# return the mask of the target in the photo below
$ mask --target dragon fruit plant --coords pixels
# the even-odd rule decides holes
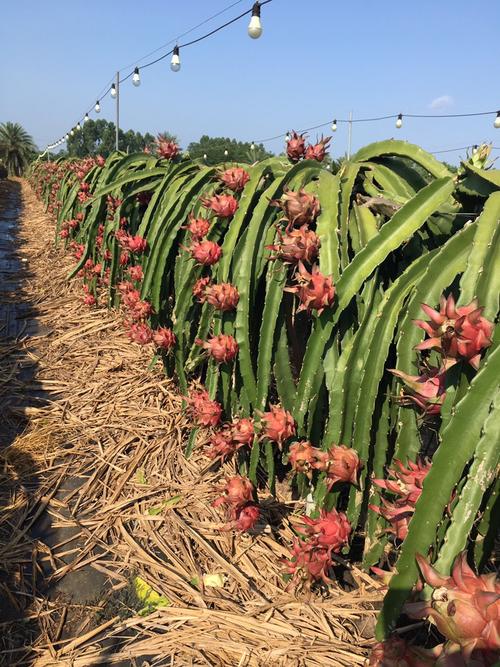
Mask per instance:
[[[224,529],[251,530],[261,521],[256,492],[259,481],[273,493],[278,469],[286,466],[289,484],[314,507],[313,515],[302,520],[284,568],[291,587],[308,589],[328,583],[335,555],[340,549],[347,559],[353,538],[363,547],[362,568],[390,565],[392,573],[379,620],[372,664],[427,664],[429,656],[423,650],[393,638],[400,615],[420,576],[416,554],[432,554],[430,565],[444,581],[434,588],[427,568],[424,573],[434,591],[414,613],[440,626],[446,641],[437,665],[470,650],[463,630],[469,624],[476,642],[470,656],[486,664],[492,644],[490,604],[484,605],[483,583],[464,589],[455,576],[454,561],[465,549],[478,572],[483,572],[494,546],[500,452],[498,379],[500,370],[498,242],[500,238],[500,172],[488,164],[489,146],[465,159],[456,173],[417,146],[391,139],[363,147],[332,174],[323,164],[331,142],[322,137],[313,145],[304,134],[293,132],[286,146],[287,158],[270,158],[251,165],[227,164],[214,167],[192,161],[166,140],[158,143],[157,154],[120,155],[34,164],[30,181],[55,222],[56,241],[75,258],[73,274],[86,285],[82,298],[123,311],[129,338],[162,358],[167,372],[176,376],[194,427],[187,437],[186,456],[195,448],[198,429],[205,429],[206,454],[216,461],[235,461],[242,478],[221,490],[217,503]]]

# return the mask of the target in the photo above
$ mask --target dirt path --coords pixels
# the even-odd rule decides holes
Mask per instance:
[[[263,522],[252,536],[221,531],[221,516],[211,505],[225,476],[235,473],[232,462],[219,468],[202,456],[203,434],[191,459],[183,457],[190,427],[181,411],[181,398],[158,365],[148,370],[153,352],[128,342],[119,313],[83,307],[79,283],[65,280],[74,260],[53,247],[53,226],[25,181],[0,185],[5,222],[0,211],[0,268],[8,265],[10,278],[0,291],[0,312],[9,312],[9,325],[0,331],[0,417],[9,430],[0,453],[0,583],[1,607],[0,664],[48,666],[129,665],[194,665],[363,666],[372,640],[374,609],[381,599],[380,587],[355,567],[341,586],[313,596],[297,596],[285,590],[279,560],[287,555],[293,534],[285,515],[295,506],[285,484],[277,500],[262,490]]]

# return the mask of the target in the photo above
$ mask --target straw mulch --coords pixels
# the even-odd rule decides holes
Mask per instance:
[[[42,666],[139,665],[351,666],[364,664],[373,640],[373,619],[382,595],[379,584],[354,567],[349,572],[350,587],[333,586],[319,594],[298,596],[285,590],[279,559],[285,556],[293,535],[286,514],[302,511],[283,484],[276,500],[263,490],[260,494],[264,518],[254,535],[221,532],[221,515],[210,505],[226,475],[235,473],[232,463],[219,468],[203,456],[199,447],[188,461],[183,454],[190,426],[181,410],[181,398],[159,365],[148,371],[152,351],[131,344],[124,334],[119,314],[101,309],[89,310],[82,305],[79,284],[65,281],[72,260],[53,248],[53,227],[26,183],[22,183],[24,210],[21,222],[22,251],[33,277],[25,283],[23,298],[31,301],[46,332],[39,337],[15,342],[20,354],[37,365],[37,385],[50,392],[50,400],[23,406],[23,384],[13,373],[7,391],[20,397],[12,412],[30,419],[27,428],[2,455],[4,477],[0,482],[4,500],[0,521],[2,539],[10,529],[10,544],[0,550],[0,566],[8,572],[26,601],[25,620],[37,616],[41,633],[22,663]],[[91,567],[106,575],[110,582],[68,639],[63,624],[78,604],[42,596],[37,585],[42,567],[50,566],[49,584],[64,578],[68,572]],[[30,521],[45,510],[49,513],[54,528],[73,528],[78,537],[50,548],[29,536]],[[145,613],[132,590],[137,575],[170,603]],[[36,471],[37,482],[28,493],[19,464],[25,458]],[[12,350],[0,353],[2,374],[12,373]],[[18,561],[32,562],[31,581],[18,581],[24,571]],[[68,480],[80,480],[62,499],[56,490]]]

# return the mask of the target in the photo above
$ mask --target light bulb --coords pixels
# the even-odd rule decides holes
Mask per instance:
[[[110,94],[112,98],[116,98],[117,94],[116,85],[113,83],[111,86]]]
[[[255,149],[255,145],[253,141],[250,147],[250,148],[253,152]]]
[[[263,31],[260,17],[261,11],[260,2],[255,2],[252,9],[252,14],[250,22],[248,28],[248,35],[253,39],[257,39],[261,36]]]
[[[333,120],[331,127],[331,130],[334,132],[336,132],[337,128],[337,119]]]
[[[78,122],[76,126],[76,130],[78,130],[78,132],[81,128],[81,126],[79,122]]]
[[[69,138],[69,135],[68,132],[65,136],[66,142]]]
[[[226,148],[224,151],[224,156],[227,157],[228,155],[228,151]]]
[[[70,135],[73,136],[74,136],[74,129],[72,128],[70,132]]]
[[[327,171],[328,170],[332,169],[331,168],[331,167],[328,163],[326,166]]]
[[[179,47],[176,45],[173,50],[173,54],[171,60],[170,67],[172,71],[177,72],[181,69],[181,65],[179,51]]]
[[[399,129],[402,127],[402,114],[400,113],[397,118],[396,123],[396,128]]]
[[[203,155],[203,158],[206,162],[207,158],[207,154],[205,152]]]
[[[494,126],[497,130],[498,129],[500,128],[500,111],[498,111],[494,122]]]
[[[285,138],[287,142],[290,141],[291,137],[290,133],[288,131],[287,134],[286,133]]]
[[[83,123],[84,122],[85,123],[89,120],[89,116],[88,113],[86,113],[84,119]]]
[[[140,76],[138,67],[135,67],[133,76],[132,77],[132,81],[133,85],[137,87],[140,86],[141,81],[140,80]]]
[[[96,113],[100,113],[101,107],[100,109],[100,104],[99,100],[97,100],[95,105],[94,109]]]

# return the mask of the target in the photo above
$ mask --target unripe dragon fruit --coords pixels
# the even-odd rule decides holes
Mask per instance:
[[[192,243],[191,247],[186,249],[196,261],[199,264],[209,266],[218,262],[222,255],[222,249],[216,242],[206,240],[204,241]]]
[[[277,253],[269,258],[271,260],[280,259],[286,264],[296,264],[298,261],[312,263],[319,253],[320,242],[319,238],[314,231],[308,229],[307,225],[303,225],[299,228],[288,231],[283,234],[279,229],[277,230],[279,242],[265,247]]]
[[[322,137],[321,140],[314,145],[309,145],[306,150],[305,154],[305,158],[322,162],[326,155],[326,150],[331,140],[331,137],[325,138]]]
[[[143,277],[143,271],[141,266],[139,265],[136,265],[129,267],[128,271],[129,277],[130,275],[131,280],[138,282],[142,281]]]
[[[205,341],[196,338],[195,343],[204,348],[217,363],[227,363],[233,360],[236,356],[238,352],[238,345],[233,336],[225,334],[220,334]]]
[[[425,415],[435,415],[440,414],[442,405],[445,399],[446,394],[445,389],[445,373],[442,368],[430,367],[423,371],[421,375],[417,376],[412,376],[396,369],[387,369],[392,373],[403,380],[405,387],[401,389],[401,394],[398,399],[401,404],[406,405],[416,404],[423,411]]]
[[[343,445],[334,445],[327,451],[320,451],[317,457],[317,461],[314,466],[317,469],[326,473],[327,477],[326,481],[329,489],[337,482],[344,482],[356,484],[358,473],[361,468],[361,463],[358,455],[356,451]]]
[[[296,426],[292,415],[284,409],[277,406],[271,406],[270,411],[263,413],[261,417],[261,436],[275,442],[280,446],[289,438],[296,435]]]
[[[460,359],[468,361],[475,369],[479,368],[481,351],[490,346],[494,324],[481,316],[483,308],[478,306],[477,300],[473,300],[466,306],[456,308],[453,296],[449,295],[446,299],[443,295],[440,300],[440,312],[435,310],[426,304],[422,304],[422,309],[430,317],[430,321],[417,320],[413,322],[431,337],[417,345],[415,349],[421,350],[434,349],[440,350],[447,361],[448,367]]]
[[[288,222],[288,227],[298,226],[299,227],[310,224],[316,219],[320,212],[320,202],[314,195],[307,193],[303,188],[297,192],[290,190],[285,190],[283,196],[278,200],[273,200],[270,204],[280,207],[283,211]]]
[[[238,208],[238,201],[231,195],[222,194],[220,195],[214,195],[208,199],[208,197],[201,199],[201,202],[204,207],[212,211],[217,217],[224,218],[229,218],[233,216]]]
[[[231,431],[231,436],[234,442],[243,445],[251,445],[255,435],[254,421],[249,418],[241,418],[233,421],[230,427]]]
[[[192,292],[194,296],[200,303],[204,303],[206,299],[206,290],[210,283],[210,277],[204,277],[197,279],[192,288]]]
[[[175,346],[176,342],[176,336],[170,328],[164,327],[159,327],[153,334],[153,341],[158,349],[169,351]]]
[[[301,302],[297,312],[305,310],[310,314],[315,309],[320,316],[324,309],[332,305],[335,297],[335,287],[331,278],[321,273],[316,265],[313,266],[310,274],[302,263],[300,261],[298,267],[298,272],[295,277],[299,285],[285,288],[285,290],[296,294]]]
[[[293,162],[297,162],[298,161],[305,156],[306,149],[305,144],[306,134],[299,134],[295,131],[292,130],[291,137],[287,142],[286,150],[288,158]]]
[[[188,224],[182,229],[187,229],[190,233],[192,238],[197,241],[201,241],[208,233],[210,229],[211,224],[209,220],[205,218],[196,218],[194,215],[190,214]]]
[[[204,296],[205,300],[216,309],[224,312],[236,309],[239,299],[239,294],[237,289],[229,283],[219,283],[207,287]]]
[[[250,176],[246,170],[240,167],[231,168],[219,173],[218,176],[219,180],[223,182],[227,187],[235,192],[241,192],[250,178]]]
[[[193,419],[198,426],[214,427],[218,425],[221,419],[222,411],[221,405],[216,400],[211,400],[207,391],[203,389],[192,391],[189,397],[186,399],[189,407],[189,411]]]
[[[404,612],[414,619],[428,618],[450,642],[461,647],[464,657],[468,658],[474,650],[500,651],[500,582],[494,573],[477,576],[467,563],[466,551],[457,557],[450,577],[443,576],[434,569],[422,555],[417,554],[416,558],[425,582],[433,588],[431,599],[420,602],[406,603]]]

